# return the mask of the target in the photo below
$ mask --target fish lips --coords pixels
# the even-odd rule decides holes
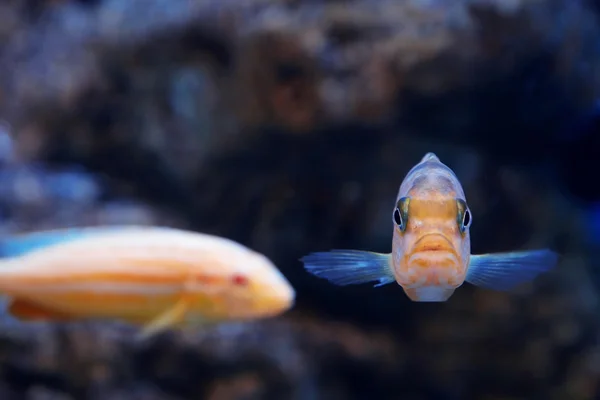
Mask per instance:
[[[414,287],[433,285],[438,286],[456,287],[459,283],[460,258],[452,243],[444,234],[432,233],[423,236],[415,243],[407,259],[407,267],[414,283]]]

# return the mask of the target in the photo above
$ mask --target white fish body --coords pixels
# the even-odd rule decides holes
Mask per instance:
[[[144,335],[148,335],[168,327],[193,323],[213,323],[232,320],[246,320],[278,315],[293,306],[295,293],[288,281],[266,257],[230,240],[214,236],[170,228],[137,226],[112,226],[58,230],[16,236],[4,241],[2,249],[5,259],[0,262],[0,293],[13,299],[8,311],[18,318],[29,320],[67,320],[97,318],[114,318],[145,325]]]

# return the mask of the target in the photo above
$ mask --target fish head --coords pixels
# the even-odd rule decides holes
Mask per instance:
[[[231,253],[229,257],[222,261],[218,267],[221,269],[223,279],[218,286],[213,288],[213,309],[218,310],[212,314],[219,320],[250,320],[277,316],[293,306],[295,298],[295,290],[286,278],[268,258],[261,254],[245,248],[239,253]],[[200,287],[197,293],[200,299],[207,292]],[[206,312],[206,308],[198,301],[199,313]]]
[[[472,221],[471,212],[467,205],[461,185],[454,173],[432,153],[428,153],[407,175],[401,186],[392,216],[394,228],[393,234],[392,255],[395,278],[411,299],[422,301],[444,301],[464,282],[470,257],[470,236],[469,229]]]
[[[261,254],[253,252],[251,259],[246,266],[248,272],[244,275],[238,275],[233,277],[233,284],[245,291],[242,297],[248,299],[247,315],[252,318],[259,318],[276,316],[288,310],[293,306],[295,299],[295,291],[291,284],[280,271],[268,258]]]

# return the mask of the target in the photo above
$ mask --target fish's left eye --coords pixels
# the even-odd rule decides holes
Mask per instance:
[[[457,199],[457,206],[458,210],[457,217],[457,222],[461,233],[465,233],[469,228],[472,222],[472,218],[471,213],[465,201],[461,199]]]

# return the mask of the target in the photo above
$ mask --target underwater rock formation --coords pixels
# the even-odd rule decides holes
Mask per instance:
[[[593,10],[586,3],[561,0],[489,0],[429,1],[362,0],[323,3],[269,0],[191,2],[180,0],[129,1],[106,0],[89,2],[74,1],[8,2],[2,5],[0,46],[0,112],[19,132],[35,130],[43,137],[61,136],[66,122],[82,153],[93,140],[94,132],[100,131],[122,144],[132,141],[159,152],[184,173],[197,170],[197,155],[206,154],[208,143],[240,139],[248,129],[274,125],[289,131],[310,131],[321,125],[352,120],[381,123],[400,117],[430,128],[424,131],[447,140],[473,141],[472,127],[487,122],[490,135],[512,135],[515,130],[537,128],[531,138],[550,136],[561,118],[596,101],[598,84],[593,72],[598,62],[595,39],[599,33]],[[506,112],[517,129],[508,129]],[[436,117],[422,122],[423,115],[435,113]],[[65,122],[54,128],[56,117]],[[93,127],[85,126],[84,121],[94,121]]]

